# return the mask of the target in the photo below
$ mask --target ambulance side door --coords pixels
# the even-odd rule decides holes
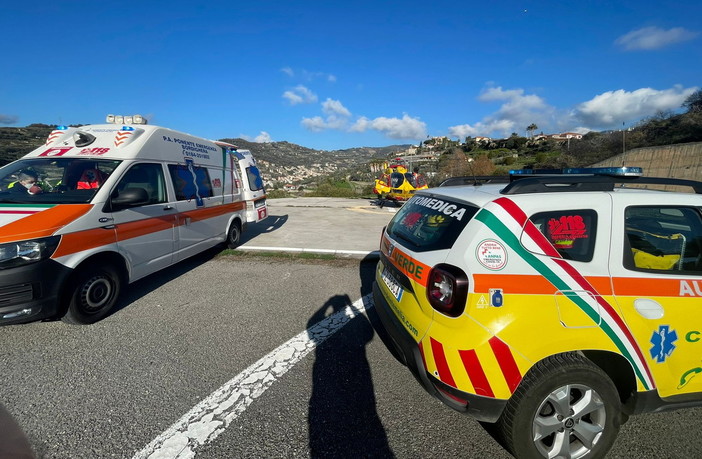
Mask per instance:
[[[175,246],[177,238],[176,229],[176,209],[168,200],[163,164],[143,162],[132,165],[120,180],[111,194],[113,201],[119,200],[119,196],[144,191],[145,200],[125,208],[113,209],[112,216],[116,231],[118,248],[129,262],[132,281],[157,271],[173,263]]]
[[[613,289],[618,304],[650,368],[660,396],[664,398],[693,393],[702,393],[702,212],[700,208],[673,197],[662,196],[654,202],[643,204],[632,202],[615,206],[613,217],[613,238],[611,264]]]
[[[178,212],[177,222],[178,242],[176,261],[189,257],[213,245],[213,239],[226,231],[226,215],[221,215],[222,197],[214,197],[213,180],[220,185],[217,189],[221,191],[222,171],[196,165],[188,158],[185,164],[168,164],[169,177],[175,190],[175,200],[174,204]]]

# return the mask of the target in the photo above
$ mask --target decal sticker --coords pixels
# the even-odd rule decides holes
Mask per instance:
[[[650,351],[651,357],[656,360],[657,363],[663,363],[672,353],[676,347],[675,342],[678,338],[676,330],[670,330],[669,325],[661,325],[658,331],[654,331],[650,341],[653,345]]]
[[[110,148],[85,148],[79,152],[78,155],[85,155],[96,156],[103,155],[109,152]]]
[[[61,156],[65,154],[73,148],[71,147],[61,147],[57,148],[51,148],[40,154],[37,156]]]
[[[398,250],[394,250],[392,254],[391,258],[396,267],[406,275],[411,278],[417,281],[422,285],[426,285],[425,273],[424,272],[427,266],[415,260]]]
[[[489,305],[484,295],[480,295],[479,299],[477,303],[477,308],[487,308]]]
[[[681,376],[679,386],[678,384],[677,389],[681,389],[685,387],[691,380],[692,379],[700,373],[702,373],[702,368],[698,367],[691,369],[687,371]]]
[[[186,157],[210,160],[210,154],[218,154],[218,149],[210,145],[195,142],[181,139],[175,137],[173,138],[168,138],[168,141],[171,141],[180,145],[182,149],[182,154]]]
[[[201,207],[205,205],[200,194],[200,188],[199,183],[204,177],[199,178],[194,166],[192,158],[186,158],[185,161],[186,165],[186,169],[179,167],[177,170],[177,174],[178,178],[182,179],[184,183],[181,184],[180,193],[190,199],[195,199],[197,207]],[[198,172],[203,173],[202,169],[198,168]]]
[[[420,220],[422,216],[422,214],[418,212],[410,212],[404,217],[399,224],[409,229],[413,229]]]
[[[497,307],[501,307],[503,304],[503,289],[489,289],[490,301],[490,306]]]
[[[680,280],[680,291],[679,296],[702,296],[702,287],[699,282],[700,281],[694,280]]]
[[[63,130],[53,130],[48,137],[46,142],[45,145],[49,145],[51,143],[67,131]]]
[[[698,331],[691,331],[686,334],[685,338],[687,342],[696,342],[700,341],[700,332]]]
[[[466,208],[460,208],[455,204],[438,199],[426,197],[418,197],[413,202],[413,204],[422,206],[433,210],[456,219],[460,221],[466,212]]]
[[[114,143],[115,146],[118,147],[126,142],[134,133],[134,128],[126,126],[124,126],[121,130],[116,133]]]
[[[567,249],[572,248],[576,239],[588,238],[584,221],[582,216],[578,215],[570,216],[563,215],[559,219],[551,218],[548,222],[548,233],[552,243],[556,248]]]
[[[488,269],[493,270],[501,270],[506,266],[507,260],[507,253],[505,247],[500,242],[490,239],[481,242],[476,249],[476,257],[481,264]]]
[[[394,244],[385,239],[384,241],[386,244],[386,254],[389,258],[391,256],[394,249]]]

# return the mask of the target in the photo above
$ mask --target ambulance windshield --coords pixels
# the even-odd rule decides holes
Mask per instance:
[[[0,203],[37,203],[46,204],[89,203],[100,188],[120,163],[122,161],[90,158],[32,158],[17,161],[0,168]]]

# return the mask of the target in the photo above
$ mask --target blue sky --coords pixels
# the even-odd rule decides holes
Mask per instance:
[[[143,114],[151,123],[209,138],[241,137],[256,141],[287,141],[311,148],[326,149],[416,143],[430,136],[479,136],[504,137],[515,131],[524,136],[527,125],[534,123],[545,133],[617,129],[664,110],[678,111],[684,99],[702,86],[702,3],[698,0],[658,1],[413,1],[222,1],[194,2],[190,1],[94,2],[65,0],[60,2],[7,2],[0,16],[0,27],[6,38],[0,82],[0,126],[25,126],[32,123],[63,124],[101,124],[106,114]]]

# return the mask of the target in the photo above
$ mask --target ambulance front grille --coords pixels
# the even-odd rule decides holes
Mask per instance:
[[[31,283],[27,283],[23,284],[19,284],[0,288],[0,307],[30,301],[33,299],[33,287]]]

